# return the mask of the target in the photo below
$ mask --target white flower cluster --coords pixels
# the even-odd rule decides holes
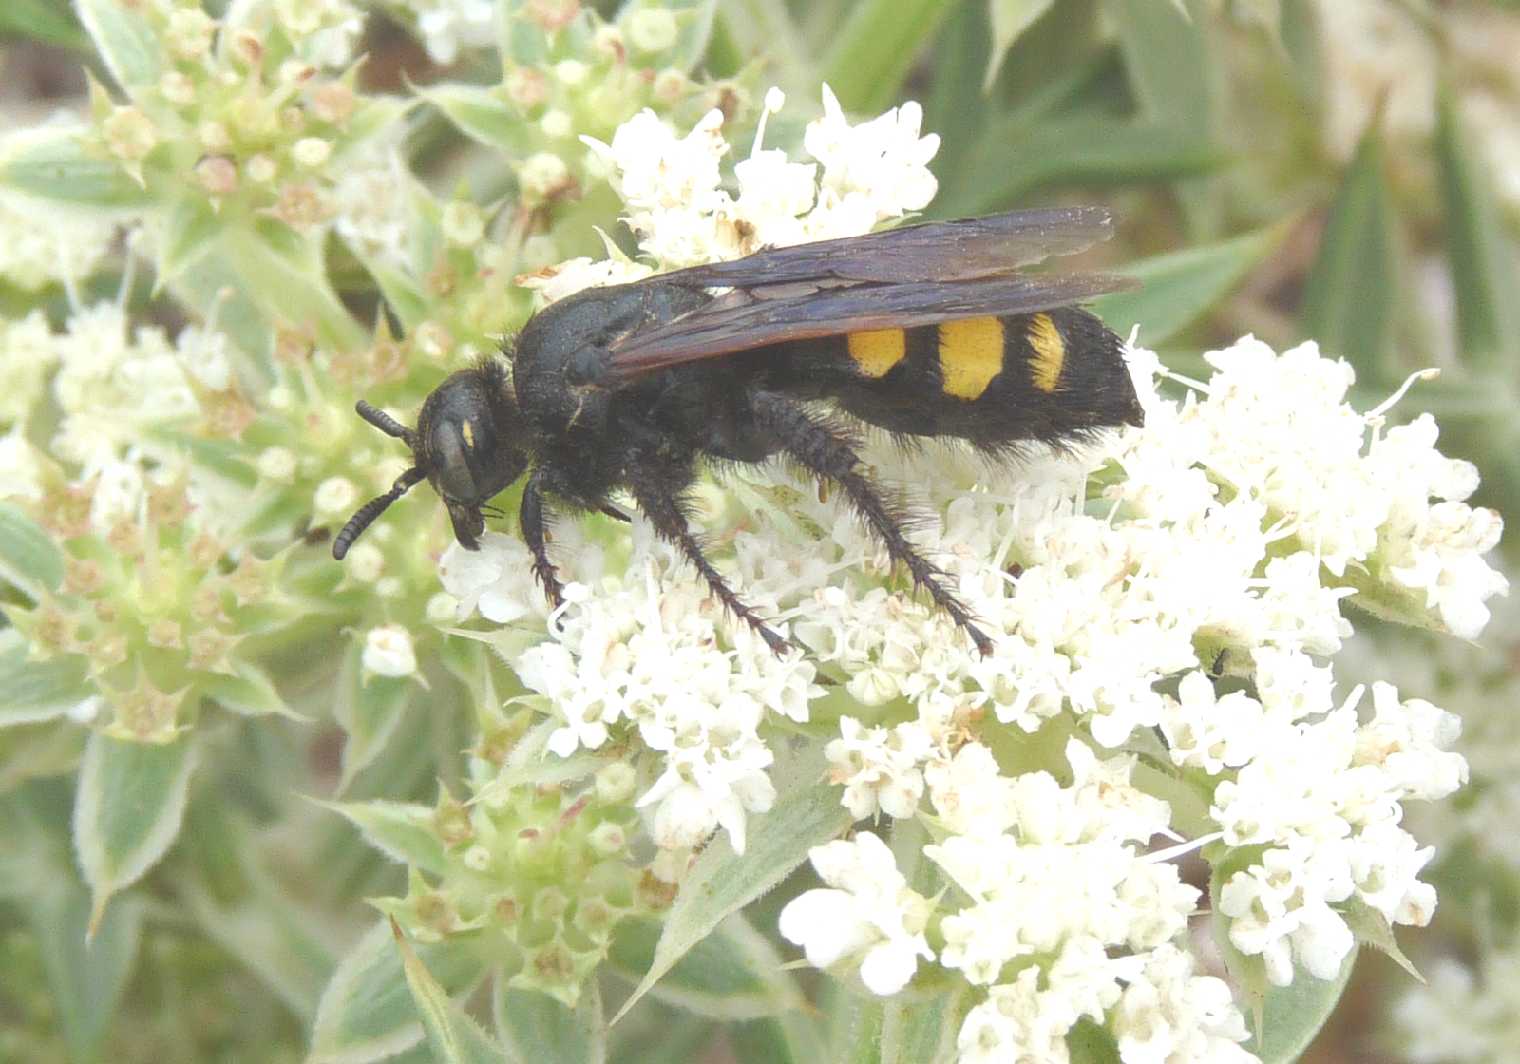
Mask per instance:
[[[823,116],[807,124],[803,146],[815,163],[792,162],[784,150],[763,148],[767,117],[784,107],[784,94],[772,87],[749,155],[734,165],[732,186],[726,188],[721,163],[730,150],[721,110],[710,111],[682,138],[652,111],[645,110],[619,127],[610,144],[582,137],[627,207],[624,219],[638,238],[641,250],[662,270],[736,258],[762,248],[865,233],[879,223],[927,206],[938,186],[927,165],[939,148],[938,135],[920,136],[922,108],[911,102],[864,123],[851,126],[831,90],[823,86]],[[524,282],[551,301],[592,285],[634,280],[650,273],[650,267],[611,255],[608,260],[576,259]]]
[[[803,723],[810,701],[822,692],[814,683],[815,665],[798,654],[781,663],[747,628],[735,631],[702,584],[669,574],[681,564],[641,523],[636,529],[635,560],[624,573],[566,586],[566,605],[554,618],[555,637],[527,648],[512,662],[521,680],[548,712],[563,722],[549,740],[549,750],[561,756],[605,746],[616,727],[635,728],[644,747],[660,755],[663,769],[638,802],[653,809],[652,834],[659,847],[670,852],[695,847],[722,826],[736,851],[744,850],[746,814],[768,811],[776,795],[767,771],[774,757],[759,732],[768,711]],[[444,587],[458,599],[461,616],[474,611],[503,625],[544,617],[543,597],[531,584],[529,556],[518,540],[487,532],[477,553],[451,545],[441,562]],[[599,569],[593,547],[577,554],[576,575],[584,579]]]
[[[0,421],[13,424],[0,449],[0,496],[37,497],[40,466],[37,450],[27,438],[27,423],[48,388],[63,417],[47,449],[68,464],[79,481],[94,481],[92,523],[103,533],[121,518],[134,516],[141,501],[149,458],[178,467],[171,446],[155,447],[149,428],[184,424],[202,411],[196,390],[222,391],[232,385],[230,354],[224,334],[186,326],[173,343],[156,327],[133,328],[122,306],[106,301],[73,311],[62,333],[53,333],[40,312],[0,326],[0,366],[5,366]]]
[[[27,197],[0,194],[0,231],[5,237],[0,243],[0,279],[26,290],[39,289],[50,283],[72,284],[91,275],[109,250],[118,230],[118,220],[104,213],[81,210],[60,211]],[[4,155],[7,145],[0,143],[0,156]],[[20,136],[7,139],[19,144]]]
[[[908,594],[850,508],[771,467],[742,467],[702,493],[703,522],[743,597],[787,629],[807,654],[778,659],[721,611],[699,580],[635,521],[631,555],[621,525],[599,544],[595,525],[563,525],[555,547],[576,584],[547,626],[524,549],[509,537],[490,537],[478,555],[446,555],[444,583],[461,608],[501,624],[499,643],[542,710],[559,723],[550,748],[562,755],[636,733],[658,767],[640,802],[654,806],[653,836],[668,858],[722,825],[741,848],[745,815],[771,805],[770,739],[806,727],[821,672],[841,722],[825,753],[852,815],[922,819],[934,839],[923,851],[945,886],[930,899],[909,888],[874,835],[818,847],[813,861],[828,886],[785,910],[782,930],[818,964],[853,970],[877,993],[898,991],[925,959],[960,974],[980,995],[959,1034],[963,1060],[1064,1059],[1066,1034],[1083,1018],[1108,1027],[1126,1061],[1243,1060],[1245,1028],[1224,984],[1199,972],[1186,933],[1199,899],[1151,840],[1177,836],[1170,806],[1142,789],[1170,770],[1169,794],[1193,793],[1186,846],[1251,855],[1214,900],[1235,946],[1282,984],[1300,967],[1334,975],[1353,942],[1344,909],[1362,904],[1391,923],[1425,923],[1435,896],[1416,876],[1430,857],[1400,825],[1403,801],[1446,796],[1466,778],[1453,717],[1382,682],[1337,701],[1328,662],[1352,631],[1342,601],[1355,593],[1381,612],[1470,637],[1487,621],[1486,600],[1507,586],[1481,557],[1498,540],[1498,515],[1467,506],[1473,468],[1440,456],[1429,418],[1384,432],[1383,409],[1361,415],[1344,402],[1352,372],[1308,344],[1280,355],[1251,338],[1208,356],[1215,373],[1174,402],[1157,391],[1166,374],[1149,351],[1129,352],[1147,424],[1067,456],[1029,456],[1014,476],[960,447],[868,451],[878,479],[915,485],[921,536],[997,648],[984,659],[944,615]],[[664,267],[744,253],[751,230],[727,227],[747,199],[718,187],[724,145],[711,118],[683,139],[640,117],[603,148],[648,254]],[[864,228],[928,194],[905,176],[928,155],[907,107],[855,142],[826,116],[809,131],[828,188],[780,198],[745,219],[760,243],[838,233],[809,229],[814,212]],[[879,192],[837,151],[875,160],[903,195],[894,208],[840,209],[854,195],[868,205]],[[817,180],[816,168],[773,160],[770,191]],[[551,287],[624,268],[585,260],[547,281]]]

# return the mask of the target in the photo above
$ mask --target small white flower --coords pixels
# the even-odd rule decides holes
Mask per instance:
[[[779,925],[782,936],[804,948],[809,963],[821,969],[845,962],[859,963],[862,982],[874,993],[885,997],[901,990],[913,976],[919,960],[934,958],[922,933],[928,902],[908,888],[887,846],[874,833],[862,832],[849,841],[838,841],[812,848],[808,853],[816,871],[830,888],[808,890],[783,908]]]
[[[358,490],[351,480],[340,476],[325,479],[314,491],[312,502],[314,514],[323,519],[343,517],[352,512],[358,502]]]
[[[641,8],[634,11],[626,21],[625,28],[629,42],[637,49],[647,52],[658,52],[666,50],[675,43],[678,31],[675,13],[663,8]]]
[[[840,720],[841,738],[833,740],[825,747],[825,754],[831,764],[830,781],[845,784],[843,803],[857,820],[873,815],[879,810],[899,819],[913,815],[923,790],[923,774],[919,765],[931,752],[933,744],[929,734],[915,722],[906,722],[889,729],[879,727],[868,729],[847,715]]]
[[[365,670],[378,675],[390,677],[402,677],[411,675],[417,671],[417,660],[409,632],[403,626],[391,624],[372,628],[367,634],[361,661]]]
[[[299,140],[292,146],[292,156],[298,164],[309,169],[315,169],[327,162],[332,152],[332,143],[319,137],[306,137]]]

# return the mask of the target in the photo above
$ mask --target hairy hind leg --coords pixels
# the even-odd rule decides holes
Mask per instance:
[[[768,626],[762,618],[738,596],[706,556],[698,539],[692,532],[680,496],[689,483],[689,471],[679,472],[667,464],[648,456],[640,456],[630,463],[627,483],[641,511],[647,516],[660,536],[677,547],[702,576],[713,593],[731,613],[748,624],[779,658],[791,648],[791,644]]]
[[[803,405],[785,395],[757,390],[751,396],[751,407],[756,423],[774,435],[786,455],[813,473],[839,485],[861,518],[882,542],[892,560],[905,566],[916,584],[969,635],[983,656],[992,652],[993,643],[978,627],[964,605],[944,586],[945,574],[918,551],[905,535],[901,523],[875,483],[867,475],[851,441],[811,415]]]

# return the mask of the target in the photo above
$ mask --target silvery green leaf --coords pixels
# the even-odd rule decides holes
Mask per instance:
[[[44,591],[55,591],[64,578],[65,555],[49,535],[20,510],[10,504],[0,503],[0,579],[20,589],[36,601]]]
[[[400,724],[410,705],[415,685],[406,678],[375,676],[365,679],[360,668],[358,647],[352,647],[346,656],[338,678],[333,714],[348,736],[343,752],[343,766],[339,792],[346,790],[358,773],[378,757]]]
[[[970,1006],[970,986],[964,983],[958,983],[950,992],[928,1000],[901,995],[888,1000],[884,1008],[881,1035],[881,1064],[939,1064],[955,1061],[957,1038],[961,1024]]]
[[[87,678],[82,658],[69,656],[42,661],[30,660],[26,643],[13,628],[0,631],[0,693],[0,727],[35,723],[60,718],[95,693]]]
[[[823,785],[785,787],[778,785],[781,796],[769,813],[750,817],[747,847],[743,855],[735,855],[725,835],[717,838],[703,851],[685,880],[669,913],[649,970],[617,1015],[621,1017],[695,946],[727,917],[771,889],[806,859],[809,848],[839,836],[851,822],[850,814],[839,805],[839,788]]]
[[[159,35],[145,14],[148,5],[130,4],[117,0],[75,0],[76,12],[94,44],[99,56],[118,84],[129,92],[156,84],[166,64]]]
[[[269,676],[262,668],[246,662],[237,662],[233,674],[212,674],[200,688],[201,693],[214,699],[225,708],[233,712],[249,716],[273,714],[300,721],[309,720],[290,708],[278,692]]]
[[[1267,993],[1262,1007],[1260,1032],[1255,1050],[1264,1064],[1292,1064],[1303,1055],[1339,1003],[1354,968],[1358,950],[1353,948],[1344,961],[1340,972],[1334,979],[1320,980],[1295,967],[1292,983],[1285,987],[1272,987]]]
[[[1021,34],[1052,7],[1053,0],[989,0],[988,7],[992,36],[992,46],[982,85],[983,93],[989,91],[1005,56]]]
[[[1092,307],[1121,336],[1127,336],[1134,326],[1140,326],[1139,341],[1152,349],[1165,342],[1217,304],[1237,286],[1281,241],[1288,229],[1281,224],[1213,244],[1201,245],[1124,264],[1123,273],[1142,282],[1138,289],[1096,297]]]
[[[805,999],[792,977],[782,969],[784,960],[771,942],[736,912],[687,952],[655,986],[651,993],[661,1001],[719,1020],[742,1020],[785,1013],[805,1008]],[[619,925],[609,960],[611,967],[636,983],[651,966],[662,926],[654,920],[631,920]]]
[[[1520,270],[1516,266],[1516,245],[1503,221],[1486,163],[1473,146],[1450,90],[1440,94],[1435,144],[1447,232],[1447,253],[1451,264],[1452,288],[1455,297],[1458,352],[1466,359],[1512,372],[1520,357]]]
[[[538,991],[508,987],[506,979],[497,977],[492,1001],[495,1026],[507,1049],[507,1058],[517,1064],[537,1064],[548,1061],[570,1064],[604,1064],[607,1058],[607,1028],[598,984],[593,978],[582,988],[576,1008],[572,1010],[550,995]]]
[[[415,866],[427,872],[441,875],[448,869],[443,846],[434,827],[435,812],[432,807],[419,804],[375,800],[366,802],[325,803],[327,807],[345,816],[359,828],[366,841],[394,861]]]
[[[1323,233],[1319,252],[1304,285],[1303,316],[1305,333],[1316,338],[1327,356],[1346,358],[1358,369],[1358,377],[1376,381],[1395,376],[1387,370],[1393,354],[1399,302],[1399,239],[1393,196],[1384,171],[1382,142],[1377,122],[1372,122],[1342,180]]]
[[[389,920],[381,919],[354,946],[337,967],[323,994],[314,1020],[309,1064],[360,1064],[387,1059],[423,1042],[424,1034]],[[469,943],[449,941],[417,947],[419,958],[433,977],[452,994],[476,984],[487,970]]]
[[[122,899],[92,929],[90,897],[71,877],[22,902],[47,972],[49,997],[58,1015],[59,1024],[73,1060],[96,1060],[135,964],[141,939],[143,909],[135,898]]]
[[[444,84],[417,89],[422,99],[438,108],[467,136],[501,152],[509,158],[518,159],[526,155],[535,142],[533,126],[504,97],[500,89],[460,84]]]
[[[97,928],[107,903],[114,894],[137,880],[161,858],[179,833],[190,780],[196,761],[194,735],[183,735],[169,743],[132,742],[96,732],[90,736],[80,773],[73,817],[73,832],[77,856],[93,895],[91,929]]]
[[[823,80],[829,84],[846,110],[874,112],[890,106],[896,101],[903,81],[924,47],[933,39],[939,23],[954,5],[947,0],[862,0],[849,6],[849,14],[832,35],[823,64]]]
[[[390,924],[400,953],[407,983],[419,1014],[435,1061],[445,1064],[499,1064],[504,1052],[486,1033],[448,994],[422,961],[393,919]],[[571,1058],[550,1055],[531,1059],[560,1061]]]

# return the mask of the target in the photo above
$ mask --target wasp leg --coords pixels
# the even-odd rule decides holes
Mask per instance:
[[[532,556],[533,573],[543,588],[547,600],[552,608],[557,608],[563,602],[563,586],[558,578],[556,568],[547,555],[546,544],[547,525],[540,474],[536,471],[525,484],[521,499],[519,517],[522,537]]]
[[[737,617],[745,622],[763,639],[774,654],[781,658],[793,645],[770,628],[758,614],[742,601],[704,554],[700,543],[691,531],[687,518],[679,499],[680,490],[685,486],[682,479],[670,476],[657,462],[634,462],[629,484],[637,504],[654,526],[658,534],[678,548],[705,579],[714,595]]]
[[[983,656],[992,653],[993,643],[976,625],[970,613],[944,585],[945,573],[916,550],[905,534],[900,519],[867,474],[850,439],[811,415],[800,403],[774,392],[756,391],[751,398],[751,409],[758,426],[775,435],[786,455],[814,474],[839,484],[861,518],[885,546],[891,559],[906,566],[916,585],[925,589],[933,601],[963,629]]]

